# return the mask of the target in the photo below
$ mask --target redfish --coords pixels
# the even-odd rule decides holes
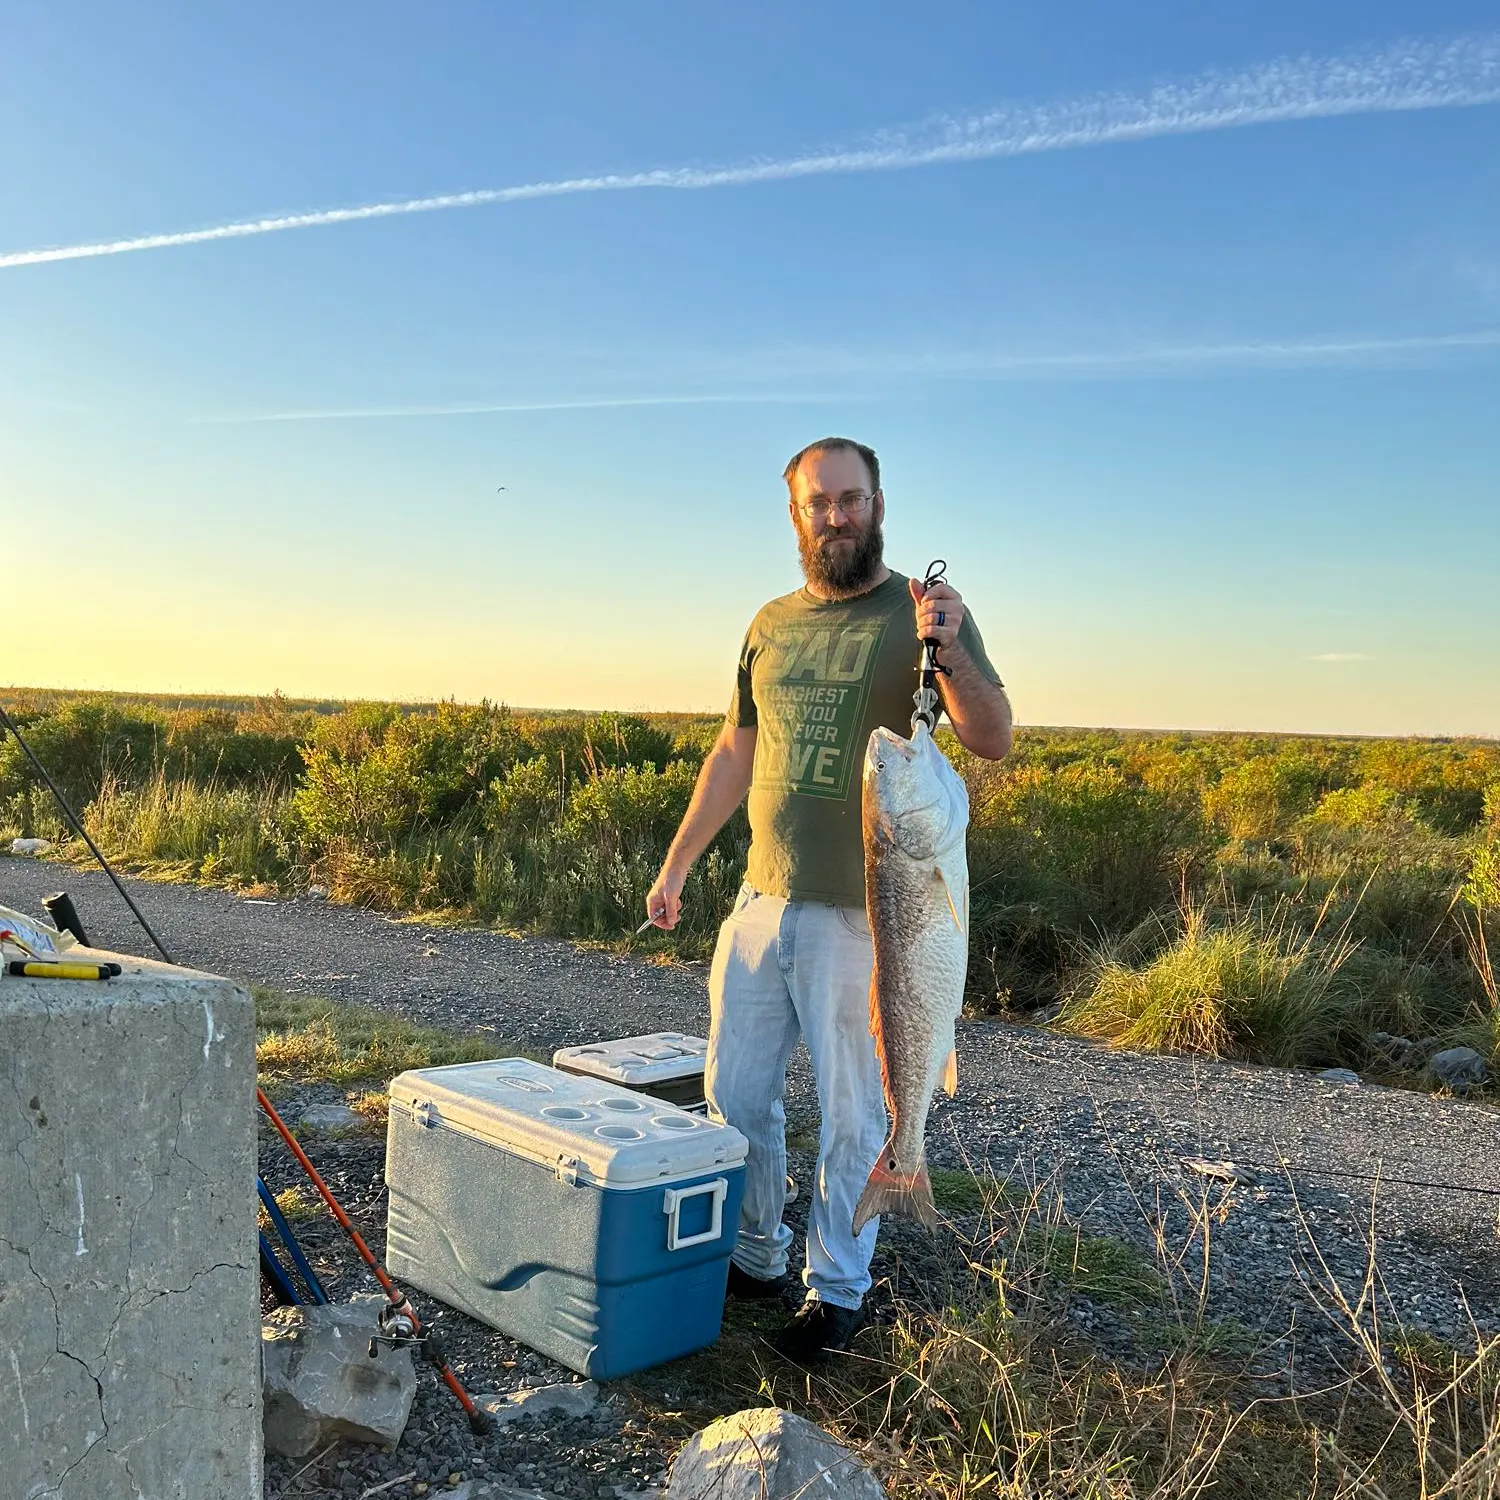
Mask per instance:
[[[892,1127],[856,1207],[852,1226],[856,1235],[872,1217],[883,1213],[903,1215],[935,1228],[937,1217],[925,1156],[925,1125],[930,1103],[940,1081],[950,1096],[957,1090],[955,1024],[961,1008],[968,957],[969,893],[966,840],[969,811],[966,786],[934,742],[925,723],[918,722],[909,740],[881,726],[871,733],[863,768],[863,821],[867,909],[874,947],[870,1016]]]

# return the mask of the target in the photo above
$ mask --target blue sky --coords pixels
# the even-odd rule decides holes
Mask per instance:
[[[1023,722],[1500,735],[1500,604],[1491,580],[1500,536],[1500,33],[1492,7],[1472,5],[838,5],[270,6],[249,11],[56,4],[13,10],[0,66],[0,463],[13,681],[137,688],[498,699],[527,704],[719,708],[748,615],[798,580],[779,471],[788,453],[826,431],[870,441],[885,463],[890,561],[913,572],[940,554],[974,609]],[[659,170],[701,174],[658,186],[582,190],[52,260],[27,257],[286,216]]]

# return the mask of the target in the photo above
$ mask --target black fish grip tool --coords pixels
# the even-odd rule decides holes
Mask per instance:
[[[930,732],[935,730],[940,705],[939,676],[952,676],[951,669],[938,661],[939,642],[935,638],[927,637],[922,640],[922,657],[917,669],[919,676],[919,687],[913,698],[915,709],[912,720],[913,733],[919,724],[925,724]],[[946,560],[936,559],[930,564],[923,581],[924,593],[938,583],[946,582]]]

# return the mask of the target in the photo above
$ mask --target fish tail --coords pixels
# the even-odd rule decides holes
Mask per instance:
[[[857,1236],[869,1221],[878,1215],[889,1214],[913,1219],[930,1230],[937,1229],[938,1217],[925,1156],[919,1162],[915,1172],[903,1173],[898,1170],[892,1141],[888,1140],[874,1166],[856,1207],[853,1220],[853,1231]]]

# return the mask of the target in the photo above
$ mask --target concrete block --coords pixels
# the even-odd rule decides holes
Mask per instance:
[[[19,1500],[253,1500],[261,1495],[260,1326],[254,1178],[256,1167],[253,1006],[247,991],[226,979],[81,947],[68,956],[111,958],[125,969],[116,979],[94,982],[0,977],[0,1494]]]

